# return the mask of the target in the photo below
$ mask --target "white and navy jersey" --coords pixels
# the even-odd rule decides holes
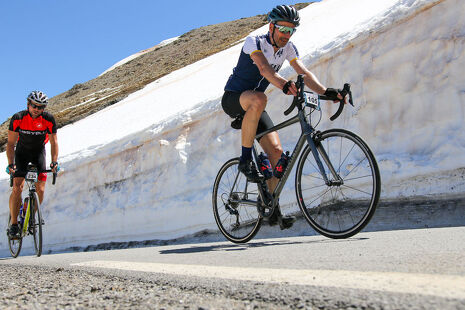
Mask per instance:
[[[228,80],[224,90],[228,91],[241,92],[248,90],[255,90],[264,92],[270,83],[270,82],[261,75],[257,66],[253,61],[251,57],[253,53],[261,51],[273,69],[274,69],[277,73],[286,59],[290,62],[298,59],[298,52],[293,43],[289,41],[285,46],[281,48],[275,53],[268,33],[265,35],[247,37],[243,47],[237,64]]]

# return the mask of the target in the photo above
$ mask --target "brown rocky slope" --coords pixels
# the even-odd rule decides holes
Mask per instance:
[[[98,77],[81,84],[74,85],[71,89],[52,98],[47,109],[55,116],[59,128],[84,118],[98,111],[123,99],[131,93],[136,91],[148,84],[175,70],[179,69],[206,57],[231,47],[251,32],[267,23],[265,14],[223,23],[205,26],[188,32],[182,35],[175,41],[166,45],[154,48],[150,51]],[[7,139],[9,120],[0,125],[0,150],[4,151]],[[298,10],[306,7],[310,3],[302,3],[294,5]]]

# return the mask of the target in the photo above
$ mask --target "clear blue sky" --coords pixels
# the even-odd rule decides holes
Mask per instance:
[[[247,0],[224,1],[220,0],[186,0],[168,1],[146,0],[17,0],[0,2],[0,91],[1,95],[0,124],[10,116],[26,107],[26,97],[31,90],[43,90],[50,98],[69,89],[75,84],[84,82],[94,78],[118,61],[137,52],[153,46],[165,39],[180,35],[198,27],[266,13],[279,4],[293,4],[305,1]]]

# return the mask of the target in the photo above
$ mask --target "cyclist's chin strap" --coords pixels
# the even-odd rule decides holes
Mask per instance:
[[[280,47],[277,45],[276,44],[274,39],[274,35],[276,27],[275,23],[274,25],[273,23],[273,30],[272,34],[270,38],[270,42],[271,42],[273,47],[275,47],[279,49]]]

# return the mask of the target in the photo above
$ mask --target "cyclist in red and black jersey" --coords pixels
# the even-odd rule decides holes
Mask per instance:
[[[36,185],[36,190],[41,204],[44,196],[45,182],[47,178],[46,169],[46,165],[45,144],[50,140],[51,148],[51,156],[52,162],[50,166],[55,173],[60,169],[57,161],[58,155],[57,128],[53,115],[44,111],[48,101],[47,95],[40,91],[32,91],[27,98],[27,110],[22,111],[13,115],[10,122],[8,134],[8,139],[6,151],[8,162],[6,172],[14,176],[13,185],[13,189],[9,200],[9,204],[11,219],[11,226],[8,233],[13,237],[19,234],[19,230],[17,219],[21,202],[21,195],[24,185],[27,166],[29,162],[35,164],[39,170],[39,180]]]

